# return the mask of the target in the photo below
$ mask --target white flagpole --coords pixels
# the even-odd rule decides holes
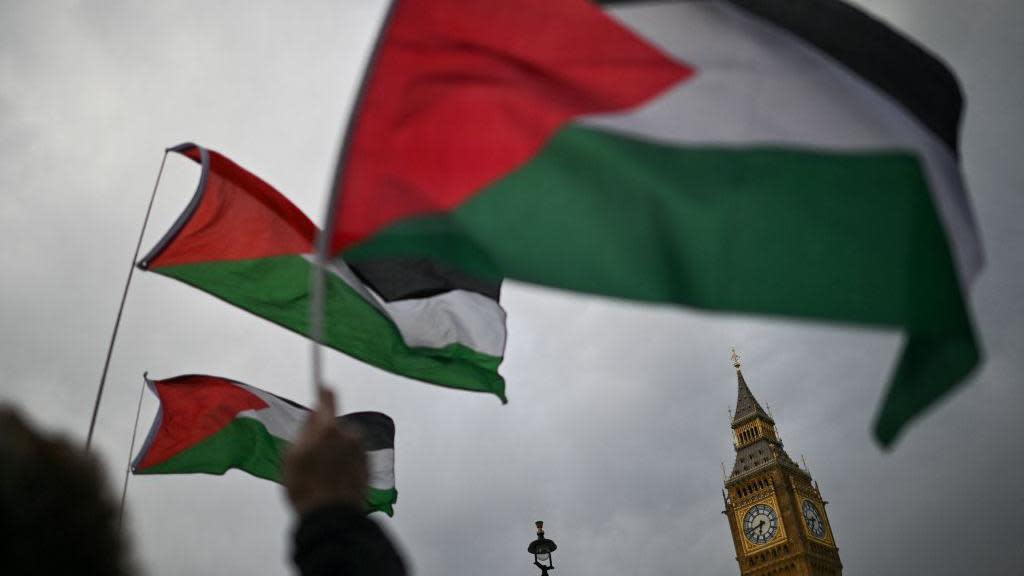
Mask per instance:
[[[319,390],[324,384],[322,362],[322,345],[324,338],[324,318],[326,291],[326,272],[334,223],[338,214],[339,189],[343,179],[345,166],[347,162],[354,125],[366,93],[368,75],[376,62],[383,36],[387,29],[399,0],[391,0],[379,29],[375,44],[363,71],[362,80],[356,100],[351,110],[348,124],[340,148],[335,171],[329,191],[325,222],[317,236],[315,266],[311,278],[310,321],[310,337],[312,341],[311,358],[311,372],[313,388],[313,398],[317,398]],[[336,394],[338,410],[340,411],[341,399],[340,390]]]
[[[143,239],[167,157],[167,150],[165,150],[149,201],[136,246],[132,258],[109,344],[98,388],[85,446],[86,450],[90,450],[94,431],[112,355],[124,309],[126,300]]]

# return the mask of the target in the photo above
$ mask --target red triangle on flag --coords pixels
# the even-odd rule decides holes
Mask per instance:
[[[598,6],[586,0],[399,0],[383,35],[374,65],[368,72],[362,103],[354,118],[347,163],[335,194],[337,219],[334,223],[332,249],[340,250],[405,217],[448,210],[465,201],[476,192],[529,161],[558,129],[577,116],[633,108],[694,73],[692,69],[670,58],[601,11]]]

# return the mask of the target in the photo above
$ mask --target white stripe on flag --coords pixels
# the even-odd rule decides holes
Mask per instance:
[[[387,490],[391,489],[395,487],[394,463],[394,449],[382,449],[367,452],[368,481],[368,485],[372,488]]]
[[[504,353],[506,334],[505,326],[506,314],[499,304],[492,299],[470,291],[455,290],[426,298],[403,300],[384,303],[386,310],[401,332],[405,343],[412,347],[440,348],[448,344],[459,343],[479,352],[500,358]]]
[[[270,434],[290,443],[295,441],[310,412],[282,400],[274,395],[247,385],[235,382],[267,403],[269,407],[258,410],[248,410],[238,414],[237,418],[251,418],[263,424]]]
[[[778,145],[836,151],[909,150],[921,158],[938,211],[951,240],[953,254],[963,283],[973,280],[983,263],[983,255],[957,162],[945,145],[903,109],[896,101],[809,44],[788,33],[724,2],[657,2],[613,9],[610,14],[658,47],[696,69],[695,76],[640,107],[624,113],[590,116],[582,124],[676,145],[735,147]]]

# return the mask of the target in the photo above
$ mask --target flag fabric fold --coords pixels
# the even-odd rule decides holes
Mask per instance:
[[[160,407],[144,445],[132,461],[131,468],[134,474],[168,474],[201,473],[221,475],[231,468],[242,470],[259,478],[281,483],[283,453],[296,439],[310,411],[298,404],[249,385],[219,377],[203,375],[184,375],[162,380],[147,380],[147,385],[159,399]],[[339,421],[355,426],[361,431],[366,452],[369,477],[366,503],[369,510],[381,511],[392,517],[397,496],[394,472],[394,423],[387,415],[377,412],[358,412],[337,417]]]
[[[495,394],[504,402],[504,379],[497,373],[505,348],[505,313],[498,302],[500,282],[483,282],[454,274],[424,259],[410,260],[387,258],[365,260],[354,269],[338,258],[327,269],[324,344],[362,361],[400,375],[445,386]],[[308,335],[310,273],[315,265],[312,253],[318,230],[303,213],[275,189],[219,153],[188,143],[170,149],[201,164],[201,176],[194,198],[169,231],[138,264],[140,268],[174,278],[300,334]]]
[[[723,310],[899,328],[907,337],[875,426],[876,438],[889,445],[908,422],[965,378],[982,358],[967,306],[966,291],[984,259],[959,166],[958,139],[962,100],[957,80],[942,62],[881,22],[838,0],[737,0],[613,2],[522,0],[397,0],[382,33],[353,118],[332,201],[331,255],[358,266],[363,262],[423,259],[484,281],[507,278],[615,297]]]

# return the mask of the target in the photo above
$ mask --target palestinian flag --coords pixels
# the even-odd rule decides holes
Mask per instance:
[[[505,313],[498,303],[499,284],[446,275],[442,287],[432,280],[438,269],[413,262],[406,269],[389,260],[369,261],[353,271],[339,258],[327,270],[325,345],[395,374],[451,387],[494,393],[504,402],[504,381],[497,372],[505,347]],[[137,266],[179,280],[302,335],[308,335],[310,273],[314,269],[313,248],[319,232],[309,219],[277,190],[222,155],[192,144],[183,144],[170,149],[202,164],[201,179],[192,201],[163,238]]]
[[[510,278],[627,299],[900,328],[908,338],[875,428],[878,439],[890,444],[905,423],[959,382],[979,363],[980,354],[965,302],[965,289],[982,265],[982,253],[960,172],[957,140],[962,103],[957,81],[945,65],[907,38],[859,10],[835,0],[654,1],[593,3],[585,0],[396,0],[383,28],[341,156],[328,223],[332,253],[354,263],[423,257],[484,279]]]
[[[147,380],[147,384],[160,400],[160,408],[144,445],[132,462],[132,471],[136,474],[163,474],[204,473],[221,475],[231,468],[243,470],[259,478],[281,483],[282,455],[298,435],[310,412],[307,408],[249,385],[218,377],[202,375],[185,375],[158,381]],[[393,506],[397,499],[394,474],[394,422],[387,416],[378,412],[359,412],[340,416],[337,420],[357,426],[363,434],[369,474],[369,488],[366,498],[368,508],[393,516]]]

